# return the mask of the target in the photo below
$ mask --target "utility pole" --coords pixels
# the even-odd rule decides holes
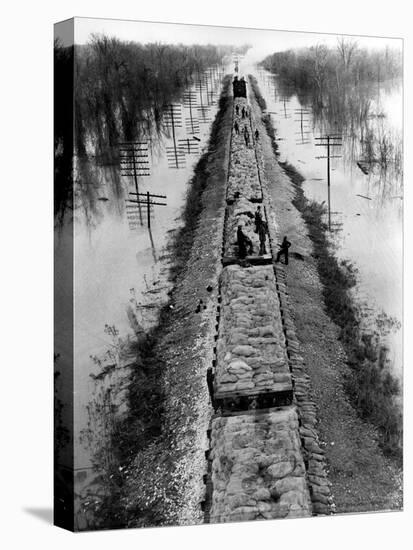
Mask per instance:
[[[303,125],[304,121],[307,122],[309,121],[304,119],[304,115],[309,115],[310,113],[311,112],[307,109],[299,108],[301,109],[296,109],[294,110],[295,114],[300,116],[299,120],[295,119],[296,122],[300,122],[301,124],[301,129],[302,131],[304,127]]]
[[[193,113],[193,107],[196,107],[196,91],[189,91],[184,94],[183,99],[183,103],[185,107],[189,108],[189,116],[186,120],[186,130],[188,133],[197,134],[200,132],[199,122],[197,118],[194,118]]]
[[[215,101],[216,91],[215,93],[216,85],[216,81],[214,77],[213,67],[209,67],[211,68],[207,69],[207,74],[209,77],[210,84],[210,88],[211,88],[209,93],[210,97],[210,105],[214,105],[216,103]]]
[[[198,82],[197,87],[199,90],[199,105],[197,109],[199,114],[202,118],[203,123],[209,122],[211,120],[208,116],[209,112],[209,105],[208,90],[207,93],[207,101],[208,105],[204,105],[203,101],[202,92],[208,89],[205,84],[205,79],[206,81],[205,75],[201,75],[198,69]]]
[[[297,145],[298,144],[302,145],[310,143],[308,137],[304,138],[305,134],[307,137],[310,132],[306,130],[305,132],[303,128],[308,128],[308,126],[304,126],[304,122],[308,123],[308,119],[303,117],[310,115],[310,111],[307,109],[299,108],[301,109],[295,109],[295,114],[299,116],[299,119],[295,119],[295,122],[300,122],[300,132],[295,133],[301,136],[301,141],[297,141]]]
[[[192,136],[192,141],[188,138],[178,140],[178,146],[179,150],[184,152],[184,154],[189,155],[195,154],[195,155],[199,153],[199,142],[201,141],[198,137],[194,136]]]
[[[331,231],[331,213],[330,190],[330,158],[341,158],[341,155],[331,155],[331,147],[342,147],[342,137],[336,134],[328,134],[322,137],[314,138],[317,140],[321,140],[321,143],[317,143],[314,145],[328,148],[327,149],[327,155],[325,156],[315,157],[318,159],[327,159],[327,176],[328,198],[328,223],[329,231]]]
[[[287,114],[287,111],[286,104],[290,102],[290,100],[287,96],[283,95],[285,96],[280,97],[280,101],[283,103],[284,117],[285,119],[290,118],[291,118],[291,115]],[[290,111],[290,109],[287,110]]]
[[[164,195],[160,195],[152,194],[148,191],[145,193],[130,193],[130,195],[136,195],[136,199],[127,199],[127,203],[140,204],[144,204],[147,209],[147,221],[148,229],[152,228],[151,227],[151,219],[150,215],[152,206],[165,206],[168,204],[161,202],[156,202],[152,200],[153,198],[164,199],[168,198]]]
[[[167,127],[172,129],[173,147],[166,147],[166,150],[169,168],[183,168],[185,165],[185,158],[178,149],[175,129],[182,127],[182,113],[180,104],[169,104],[164,114],[164,122]]]
[[[119,142],[119,150],[120,162],[121,176],[126,177],[133,177],[136,193],[139,193],[138,177],[146,176],[150,176],[150,173],[148,145],[146,141],[139,142],[137,141]],[[139,210],[140,224],[143,225],[141,207],[139,206]]]
[[[209,92],[208,81],[208,73],[206,72],[205,71],[204,75],[206,90],[206,94],[208,107],[210,104]]]
[[[201,76],[199,70],[198,71],[198,81],[197,86],[199,90],[199,105],[202,109],[203,107],[203,103],[202,92],[205,88],[204,84],[203,84]]]

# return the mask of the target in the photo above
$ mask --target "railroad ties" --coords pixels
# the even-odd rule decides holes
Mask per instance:
[[[260,204],[262,218],[266,222],[269,205],[263,190],[249,103],[245,97],[234,97],[233,123],[228,174],[222,257],[223,266],[219,279],[220,294],[217,309],[217,327],[215,357],[207,377],[214,413],[208,433],[210,448],[207,452],[206,499],[203,505],[206,522],[223,522],[312,516],[314,512],[313,491],[309,478],[309,455],[303,443],[311,428],[300,412],[294,392],[296,371],[300,400],[307,381],[301,379],[300,365],[295,366],[296,341],[292,341],[292,348],[287,347],[292,331],[290,316],[282,310],[286,303],[283,282],[279,283],[271,247],[274,240],[274,230],[270,230],[265,243],[265,252],[261,249],[255,223],[255,210]],[[239,226],[252,243],[247,256],[241,259],[238,248],[237,231]],[[326,487],[328,482],[320,465],[315,482]],[[329,513],[329,506],[318,506],[319,513]],[[317,446],[314,450],[321,456],[322,450]],[[303,432],[303,419],[308,427]]]

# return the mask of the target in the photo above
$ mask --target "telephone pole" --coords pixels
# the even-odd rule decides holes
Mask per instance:
[[[328,134],[314,139],[321,140],[321,142],[314,145],[318,146],[327,147],[327,155],[325,156],[315,157],[321,159],[327,158],[327,177],[328,199],[328,223],[329,231],[331,231],[331,212],[330,189],[330,159],[335,158],[341,158],[341,155],[331,155],[331,147],[342,147],[342,139],[341,135],[333,134]]]
[[[201,140],[195,136],[192,136],[192,140],[188,138],[178,140],[178,149],[187,155],[195,155],[199,153],[199,143]]]
[[[153,194],[148,191],[145,193],[130,193],[130,195],[136,195],[136,199],[127,199],[127,202],[140,205],[145,205],[147,209],[147,221],[148,229],[152,228],[151,227],[151,216],[150,218],[151,210],[151,206],[167,206],[166,202],[157,202],[152,200],[153,198],[160,199],[164,199],[168,198],[164,195],[159,195]]]
[[[196,103],[196,91],[189,91],[184,94],[183,99],[183,103],[185,107],[189,109],[189,116],[186,120],[186,132],[193,134],[198,134],[200,131],[199,123],[198,119],[194,117],[193,109],[197,106]]]
[[[299,119],[295,119],[295,122],[300,122],[300,132],[295,133],[301,136],[301,141],[297,141],[297,144],[303,145],[306,144],[310,143],[310,142],[307,136],[310,132],[307,130],[308,126],[304,126],[304,123],[308,123],[308,118],[304,118],[306,115],[306,117],[310,115],[310,111],[307,109],[299,108],[301,109],[295,109],[294,111],[297,116],[299,116]],[[306,129],[306,131],[303,130]]]
[[[146,141],[128,141],[128,142],[119,142],[119,152],[121,176],[126,177],[133,177],[136,193],[139,193],[138,177],[146,176],[150,176],[150,167],[148,145]],[[138,206],[139,212],[140,224],[143,225],[142,214],[140,205]]]
[[[185,167],[185,159],[179,150],[177,146],[176,133],[176,129],[182,127],[182,112],[180,104],[169,104],[164,114],[164,121],[166,126],[172,130],[173,147],[166,147],[166,150],[169,168],[175,168],[177,169]]]

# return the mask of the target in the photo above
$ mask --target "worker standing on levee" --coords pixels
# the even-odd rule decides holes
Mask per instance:
[[[261,209],[261,207],[262,206],[258,205],[254,215],[255,227],[255,232],[258,233],[259,231],[259,227],[263,220]]]
[[[239,105],[237,104],[235,108],[236,114],[237,115],[239,115]]]
[[[248,251],[248,254],[252,254],[253,248],[253,244],[250,238],[246,235],[244,233],[241,225],[239,225],[237,231],[237,240],[239,257],[242,259],[246,257]]]
[[[239,135],[239,126],[237,121],[235,121],[234,125],[234,129],[236,134]]]
[[[258,228],[258,233],[260,242],[260,246],[259,255],[263,255],[266,254],[266,249],[265,245],[266,241],[266,236],[268,233],[268,227],[267,222],[261,219],[261,221]]]
[[[282,243],[278,245],[280,249],[277,254],[276,258],[276,262],[279,262],[280,260],[281,255],[284,255],[285,260],[285,264],[288,265],[288,250],[291,245],[291,243],[287,240],[287,236],[284,236]]]
[[[249,147],[249,144],[250,138],[247,126],[244,126],[244,138],[246,146],[247,147]]]
[[[259,132],[257,128],[255,131],[255,141],[258,142],[259,138]]]
[[[245,118],[245,109],[243,106],[242,109],[241,114],[242,118]]]

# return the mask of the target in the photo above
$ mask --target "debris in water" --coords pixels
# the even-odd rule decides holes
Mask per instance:
[[[357,165],[364,174],[367,175],[369,174],[369,169],[368,171],[367,163],[360,161],[359,162],[358,160]]]

